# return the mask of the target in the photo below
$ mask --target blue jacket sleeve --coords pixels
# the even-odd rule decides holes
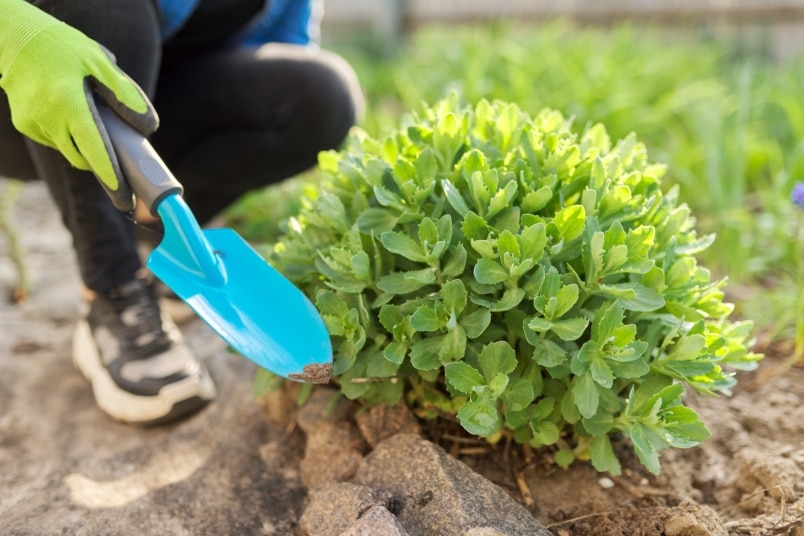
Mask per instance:
[[[262,18],[255,23],[246,33],[241,42],[247,45],[258,45],[270,42],[279,42],[304,45],[318,42],[319,30],[318,17],[316,16],[320,10],[316,0],[271,0],[268,8]]]
[[[163,38],[167,39],[177,32],[197,6],[199,0],[160,0],[159,3],[161,19],[161,28]]]

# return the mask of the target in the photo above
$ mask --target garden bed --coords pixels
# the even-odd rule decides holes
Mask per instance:
[[[75,314],[76,272],[69,259],[69,243],[42,184],[26,186],[14,213],[32,282],[32,293],[24,305],[2,304],[1,317],[11,336],[4,339],[0,359],[0,517],[10,534],[58,534],[202,533],[301,534],[298,523],[308,499],[298,477],[305,434],[265,424],[249,396],[253,367],[244,359],[230,355],[202,325],[185,328],[191,345],[202,351],[221,389],[220,399],[196,417],[172,427],[145,430],[113,423],[95,407],[87,383],[69,365],[69,338]],[[470,438],[450,439],[450,429],[424,427],[427,435],[521,502],[556,535],[605,534],[704,534],[705,520],[733,535],[802,535],[804,520],[804,368],[783,368],[793,349],[788,346],[758,349],[769,353],[756,372],[741,373],[734,398],[693,397],[689,402],[712,432],[713,438],[692,449],[663,451],[661,475],[655,477],[642,470],[626,445],[615,445],[625,471],[619,479],[597,473],[584,463],[565,471],[549,465],[540,453],[502,444],[493,449]],[[0,264],[4,293],[14,282],[13,269],[5,256]],[[92,484],[103,493],[92,495],[76,493],[76,483]],[[269,467],[259,455],[275,452]]]
[[[712,438],[694,449],[663,451],[662,472],[656,477],[642,468],[628,445],[616,449],[623,464],[623,475],[619,477],[597,473],[587,465],[575,466],[567,470],[557,469],[538,453],[502,446],[481,455],[482,445],[469,445],[444,439],[441,443],[461,459],[508,491],[557,535],[627,534],[658,535],[707,534],[699,528],[706,527],[714,534],[725,534],[715,528],[725,527],[731,535],[804,535],[804,368],[787,368],[785,357],[767,357],[756,372],[741,374],[741,383],[732,398],[696,397],[690,402],[712,433]]]

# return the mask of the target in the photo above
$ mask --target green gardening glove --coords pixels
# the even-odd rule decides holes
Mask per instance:
[[[158,128],[158,117],[143,90],[117,67],[114,61],[100,45],[79,31],[22,0],[0,0],[0,86],[7,94],[13,125],[23,134],[41,144],[57,149],[74,167],[94,172],[118,209],[125,211],[134,210],[134,197],[120,170],[118,162],[96,108],[95,99],[106,104],[137,131],[147,137]]]

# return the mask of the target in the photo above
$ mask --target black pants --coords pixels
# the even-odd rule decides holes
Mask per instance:
[[[207,221],[247,191],[285,179],[315,165],[318,151],[337,147],[355,121],[363,102],[354,72],[339,56],[309,47],[275,44],[250,49],[227,46],[224,40],[254,14],[261,3],[250,0],[202,0],[201,8],[171,41],[162,42],[155,3],[147,0],[37,0],[32,3],[87,34],[113,52],[119,65],[150,95],[160,116],[161,126],[150,141],[184,187],[186,202],[201,223]],[[0,90],[0,176],[25,180],[44,179],[71,235],[82,278],[88,289],[103,293],[133,279],[141,266],[135,247],[131,217],[116,210],[93,175],[73,168],[58,152],[26,139],[11,126],[7,98]]]

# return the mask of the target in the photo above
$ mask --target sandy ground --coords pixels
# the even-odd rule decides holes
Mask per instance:
[[[32,283],[27,301],[14,305],[8,298],[16,279],[4,236],[0,236],[0,402],[0,535],[259,534],[295,534],[306,496],[298,474],[304,439],[268,423],[250,396],[255,366],[245,359],[228,353],[223,342],[198,320],[182,327],[188,340],[209,367],[219,388],[218,400],[196,416],[173,426],[144,429],[115,423],[96,408],[87,381],[71,366],[70,339],[77,312],[78,280],[69,241],[42,184],[28,184],[15,206],[14,218]],[[580,463],[565,472],[544,461],[545,453],[479,448],[484,454],[461,455],[460,445],[443,445],[525,505],[558,536],[634,534],[663,536],[720,535],[804,535],[804,367],[782,368],[790,353],[784,349],[762,362],[759,371],[741,374],[734,398],[692,397],[690,401],[712,432],[712,438],[696,449],[664,451],[661,476],[655,477],[642,470],[626,442],[617,449],[626,470],[621,478],[609,478]]]
[[[224,343],[198,319],[184,326],[185,336],[210,369],[220,393],[216,401],[194,417],[173,426],[141,428],[115,423],[96,407],[88,383],[72,366],[70,355],[71,334],[77,313],[78,279],[69,239],[42,184],[26,184],[13,212],[13,221],[20,237],[32,288],[26,302],[14,305],[8,297],[17,279],[4,236],[0,235],[0,413],[0,535],[259,534],[292,534],[304,496],[293,458],[271,471],[260,459],[260,446],[283,439],[284,431],[268,425],[250,396],[254,367],[247,359],[227,353]],[[300,456],[300,449],[288,449],[287,457]],[[0,179],[0,196],[6,184]]]

